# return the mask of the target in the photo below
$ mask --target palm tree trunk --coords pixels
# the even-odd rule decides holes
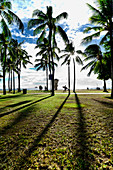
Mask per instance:
[[[104,88],[103,92],[107,92],[106,85],[106,81],[104,77]]]
[[[48,67],[46,65],[46,86],[48,92]]]
[[[74,94],[75,92],[75,77],[76,79],[75,74],[75,60],[73,59],[74,71],[74,76],[73,89]]]
[[[11,70],[11,80],[10,84],[11,82],[10,87],[10,91],[12,91],[12,68]]]
[[[111,87],[111,98],[113,98],[113,43],[112,30],[112,20],[111,18],[111,22],[110,27],[111,25],[110,34],[110,39],[111,53],[111,78],[112,82]]]
[[[15,81],[14,70],[13,71],[13,94],[15,94]]]
[[[69,96],[70,94],[70,61],[68,61],[68,84]]]
[[[21,61],[18,61],[18,92],[21,92],[20,87],[20,75],[21,65]],[[18,58],[18,55],[17,56]]]
[[[6,50],[7,46],[5,44],[4,49],[4,54],[3,52],[4,57],[3,68],[3,95],[7,94],[6,93],[5,80],[5,76],[6,62]]]
[[[8,82],[8,87],[10,93],[10,69],[9,67],[9,71]]]
[[[49,40],[50,50],[50,54],[52,62],[52,92],[51,96],[54,96],[54,62],[52,50],[51,37],[52,39],[52,29],[50,25],[49,29]],[[49,24],[51,25],[53,24]]]

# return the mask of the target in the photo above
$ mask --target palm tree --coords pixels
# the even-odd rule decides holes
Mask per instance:
[[[111,54],[111,68],[112,68],[111,70],[112,84],[111,96],[113,99],[113,38],[112,34],[113,28],[113,14],[112,9],[113,11],[113,5],[112,0],[97,0],[97,7],[99,8],[96,8],[89,4],[87,4],[89,8],[90,8],[93,13],[91,17],[89,19],[91,23],[91,24],[95,24],[96,26],[87,27],[84,31],[84,33],[87,33],[92,30],[96,32],[89,36],[87,36],[87,37],[83,39],[83,43],[86,43],[92,41],[93,38],[98,37],[101,35],[101,32],[105,32],[105,37],[104,35],[100,42],[100,45],[104,43],[103,42],[109,39],[110,40]]]
[[[8,26],[14,24],[12,23],[16,23],[19,27],[20,30],[22,30],[22,33],[24,28],[23,24],[17,15],[15,15],[11,10],[11,6],[12,8],[11,2],[7,0],[3,0],[1,1],[0,2],[0,15],[1,31],[2,33],[0,39],[3,38],[4,46],[3,44],[4,48],[4,52],[1,52],[4,64],[3,69],[3,94],[6,94],[5,83],[5,74],[6,54],[7,45],[6,41],[10,38],[11,38],[11,33]]]
[[[103,58],[103,57],[100,46],[99,46],[96,44],[92,44],[87,47],[86,48],[83,53],[81,50],[76,51],[78,52],[77,53],[82,55],[86,58],[82,61],[87,61],[85,62],[90,61],[80,70],[83,70],[89,68],[90,68],[90,70],[88,74],[86,75],[90,76],[93,71],[95,74],[96,74],[100,72],[104,80],[104,92],[107,92],[106,87],[105,76],[105,72],[104,67],[102,62]]]
[[[70,93],[70,66],[71,56],[74,55],[75,51],[75,47],[74,47],[72,42],[71,42],[67,44],[64,50],[60,51],[65,53],[59,58],[65,58],[62,64],[61,65],[65,64],[65,62],[68,66],[68,83],[69,95]],[[77,62],[82,63],[82,61],[78,55],[76,58],[76,60]],[[74,87],[73,91],[75,92],[75,70],[74,73]],[[74,59],[73,60],[74,62]]]
[[[35,55],[38,56],[42,56],[42,61],[44,59],[46,63],[47,67],[47,69],[46,74],[48,72],[48,68],[49,68],[50,74],[51,76],[52,62],[50,56],[50,48],[48,39],[44,38],[42,42],[35,47],[35,49],[39,48],[41,50]],[[52,51],[54,59],[57,59],[55,60],[59,61],[59,57],[56,51],[56,48],[59,53],[60,51],[61,50],[57,47],[52,47]],[[48,81],[48,76],[46,76],[47,80],[47,83]],[[57,65],[54,61],[54,65],[56,65],[57,67]],[[47,84],[47,91],[48,89],[48,83]]]
[[[1,51],[1,60],[3,68],[3,95],[7,94],[6,93],[5,80],[6,67],[6,63],[7,49],[8,45],[10,41],[7,36],[6,38],[5,36],[2,32],[2,34],[0,34],[0,45],[2,46]]]
[[[48,67],[52,67],[50,66],[52,63],[53,62],[48,62],[48,56],[45,54],[42,55],[44,56],[40,59],[37,59],[34,61],[38,63],[34,65],[36,66],[35,67],[37,71],[41,69],[43,69],[44,72],[46,69],[46,87],[48,92]],[[58,66],[56,65],[58,64],[54,63],[55,66]]]
[[[32,56],[28,55],[28,54],[26,50],[22,49],[21,44],[22,46],[23,42],[19,43],[18,42],[17,40],[13,39],[11,39],[10,47],[9,48],[9,54],[11,59],[12,57],[12,60],[15,60],[15,64],[16,68],[15,66],[18,76],[18,92],[21,92],[20,85],[20,79],[21,67],[21,63],[25,69],[26,68],[26,64],[31,63],[29,64],[33,64],[29,61],[29,58]]]
[[[68,85],[69,95],[70,93],[70,65],[71,55],[74,55],[75,49],[72,42],[71,42],[67,44],[64,50],[60,51],[64,53],[61,57],[62,58],[64,58],[65,56],[65,58],[62,64],[61,65],[65,64],[65,62],[68,66]]]
[[[53,15],[53,11],[52,6],[47,6],[47,12],[45,13],[42,11],[37,9],[33,11],[33,18],[34,16],[38,17],[35,19],[31,19],[28,23],[28,28],[31,28],[36,27],[33,33],[35,34],[33,35],[36,35],[40,33],[41,33],[41,34],[37,41],[37,44],[45,38],[46,32],[48,32],[48,36],[50,51],[50,55],[52,62],[52,76],[53,74],[52,79],[52,96],[54,96],[54,62],[52,48],[53,46],[57,46],[56,40],[55,38],[55,34],[58,33],[59,33],[65,42],[68,42],[68,38],[64,30],[59,26],[56,24],[63,18],[67,18],[67,13],[65,12],[62,13],[55,18],[51,15]]]

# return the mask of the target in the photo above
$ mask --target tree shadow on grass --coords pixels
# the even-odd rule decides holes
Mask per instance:
[[[102,100],[92,99],[95,101],[99,103],[104,105],[105,106],[109,108],[113,108],[113,101],[100,101]]]
[[[13,104],[5,106],[5,107],[0,108],[0,112],[4,111],[4,109],[11,107],[15,107],[28,103],[32,101],[33,100],[26,100],[28,101],[24,101]],[[0,113],[0,115],[1,115],[1,114]]]
[[[34,141],[32,145],[30,146],[28,150],[25,151],[24,155],[21,159],[20,163],[19,164],[20,167],[23,168],[24,164],[30,156],[32,153],[32,152],[36,150],[39,142],[41,141],[44,136],[48,131],[49,129],[52,125],[58,115],[61,110],[63,106],[67,100],[70,94],[68,94],[68,95],[61,105],[60,106],[59,108],[52,118],[46,126],[37,137]]]
[[[75,148],[76,150],[75,156],[73,157],[77,158],[76,161],[77,161],[77,165],[76,165],[75,169],[85,170],[86,169],[88,170],[91,164],[89,159],[88,156],[88,150],[87,141],[88,135],[87,133],[85,120],[84,113],[83,113],[81,105],[78,97],[76,93],[75,94],[75,102],[77,103],[78,109],[77,122],[78,120],[77,136],[77,148]]]
[[[20,107],[14,110],[12,110],[8,112],[1,114],[0,113],[0,117],[2,117],[10,114],[25,108],[34,104],[41,101],[46,99],[52,96],[48,96],[43,98],[30,103]]]
[[[1,96],[0,95],[0,99],[4,99],[13,98],[17,97],[15,98],[22,96],[24,94],[16,94],[18,95],[14,94],[16,95],[12,94],[14,95]]]
[[[104,115],[107,117],[102,120],[105,122],[106,126],[109,130],[108,130],[111,137],[113,138],[113,110],[111,110],[113,107],[113,101],[105,101],[94,99],[92,99],[102,105],[104,106],[100,108],[102,109],[104,114]],[[106,108],[106,112],[105,110]]]
[[[28,104],[24,106],[18,108],[12,111],[5,113],[1,115],[0,116],[1,117],[3,117],[4,116],[12,113],[20,110],[21,109],[27,108],[26,109],[26,110],[20,112],[17,117],[16,120],[15,118],[13,122],[12,122],[1,130],[0,133],[1,134],[5,134],[7,131],[8,130],[10,129],[15,125],[21,121],[26,117],[28,116],[28,112],[29,114],[30,112],[32,109],[33,108],[28,108],[26,107],[31,106],[36,103],[46,99],[52,96],[48,96],[48,97],[43,98]]]

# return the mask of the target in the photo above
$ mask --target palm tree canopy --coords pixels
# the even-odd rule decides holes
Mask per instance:
[[[97,0],[97,7],[99,8],[96,8],[89,4],[87,4],[90,9],[91,10],[93,14],[92,15],[89,19],[90,23],[94,25],[97,25],[95,26],[87,27],[84,31],[84,33],[88,33],[89,31],[93,30],[96,32],[89,36],[88,36],[83,39],[82,43],[87,43],[91,41],[95,37],[99,37],[101,32],[104,31],[106,31],[105,35],[101,40],[100,44],[101,44],[110,36],[111,28],[113,25],[113,20],[112,22],[113,15],[112,8],[113,10],[113,5],[112,0]]]
[[[12,5],[10,1],[8,0],[1,0],[0,3],[0,15],[1,19],[0,21],[1,27],[3,31],[2,31],[5,35],[10,36],[11,36],[10,29],[9,31],[8,25],[13,25],[11,24],[16,23],[19,27],[19,28],[23,33],[24,27],[24,26],[22,22],[17,15],[13,13],[11,9],[12,9]]]
[[[75,47],[74,47],[72,42],[71,42],[67,44],[64,50],[60,51],[64,53],[60,58],[64,58],[64,60],[62,64],[61,65],[65,64],[65,63],[69,64],[69,62],[71,58],[70,59],[71,55],[74,55],[75,49]]]
[[[28,28],[30,29],[34,27],[35,28],[33,34],[35,35],[40,34],[40,35],[37,41],[37,44],[44,39],[45,36],[47,31],[48,31],[48,27],[49,29],[51,28],[53,32],[52,42],[53,40],[55,44],[56,43],[55,36],[56,33],[59,33],[62,37],[65,42],[68,42],[68,38],[65,32],[61,27],[56,25],[62,18],[67,18],[67,16],[68,16],[66,12],[64,12],[59,15],[55,18],[51,15],[53,15],[53,11],[52,6],[47,6],[47,10],[45,14],[43,11],[37,9],[33,11],[33,17],[38,17],[34,19],[31,19],[28,23]]]
[[[86,58],[82,61],[87,61],[85,62],[89,61],[86,65],[82,67],[81,71],[85,69],[91,68],[90,69],[90,70],[88,74],[87,74],[89,77],[94,70],[94,73],[97,73],[96,69],[97,67],[97,63],[99,67],[101,65],[98,64],[100,60],[102,63],[102,57],[103,59],[101,50],[100,46],[99,46],[96,44],[92,44],[88,46],[87,46],[85,50],[83,51],[85,52],[83,52],[79,50],[78,49],[77,53],[82,55]]]

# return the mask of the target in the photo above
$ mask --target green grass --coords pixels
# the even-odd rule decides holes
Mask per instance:
[[[72,170],[79,169],[77,170],[92,169],[113,169],[113,100],[107,97],[109,95],[92,95],[90,94],[86,95],[82,95],[75,96],[74,94],[67,97],[67,94],[59,94],[52,97],[48,94],[27,94],[25,95],[16,93],[15,95],[12,94],[4,96],[2,94],[0,97],[0,169],[12,170],[15,169],[28,169],[30,170],[35,169],[39,169],[57,170],[62,169],[66,170],[70,169]]]

